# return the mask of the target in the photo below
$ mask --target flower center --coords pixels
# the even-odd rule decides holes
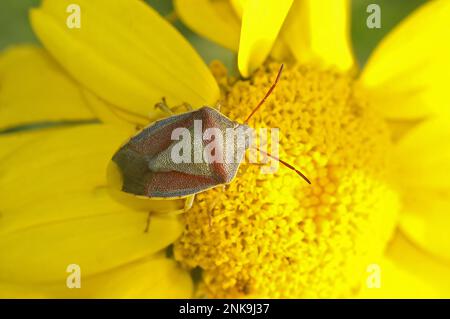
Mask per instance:
[[[394,227],[397,211],[397,198],[388,181],[389,171],[390,136],[384,121],[371,110],[370,104],[356,86],[353,76],[306,65],[286,65],[283,75],[273,93],[248,124],[254,127],[280,128],[280,143],[279,156],[305,173],[311,181],[310,186],[292,171],[281,166],[274,175],[260,174],[260,166],[248,163],[242,164],[235,180],[223,189],[219,187],[197,195],[194,205],[183,217],[186,225],[184,233],[174,246],[174,257],[187,268],[203,270],[199,286],[199,295],[222,298],[251,296],[276,298],[303,297],[332,297],[347,296],[356,292],[369,265],[375,262],[381,254]],[[212,68],[223,91],[222,112],[233,120],[242,121],[256,105],[272,83],[280,65],[269,62],[246,81],[235,80],[227,76],[222,66],[215,64]]]

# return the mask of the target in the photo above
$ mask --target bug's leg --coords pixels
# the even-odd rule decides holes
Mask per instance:
[[[161,102],[159,102],[155,104],[155,108],[158,108],[169,115],[173,115],[175,113],[168,107],[165,96],[163,97]]]
[[[151,220],[151,216],[152,212],[150,212],[152,211],[148,212],[147,220],[146,221],[146,225],[144,231],[144,233],[148,233]]]
[[[215,108],[220,112],[221,110],[221,104],[220,100],[216,102]]]
[[[191,209],[195,198],[195,194],[193,195],[191,195],[187,197],[185,202],[184,211],[185,212]]]
[[[212,212],[217,202],[217,199],[215,199],[211,206],[213,207],[208,208],[208,223],[210,230],[212,227],[213,216]]]
[[[165,212],[161,212],[155,213],[155,215],[162,216],[176,216],[182,214],[186,212],[184,208],[182,209],[181,209],[173,211]]]
[[[194,111],[193,110],[193,109],[192,105],[186,102],[185,101],[182,105],[186,108],[188,112]]]
[[[195,198],[195,194],[187,197],[183,208],[178,210],[168,212],[156,213],[155,214],[162,216],[174,216],[182,214],[188,211],[192,206]]]
[[[144,116],[140,114],[124,110],[121,110],[121,113],[112,109],[111,110],[114,115],[122,120],[135,126],[135,130],[138,131],[142,130],[145,126],[146,124],[143,123],[149,123],[150,117]],[[129,119],[133,117],[141,119],[139,121]],[[128,114],[129,118],[125,116],[122,113]]]
[[[212,223],[213,217],[214,217],[212,213],[215,207],[220,200],[220,196],[216,196],[215,198],[209,206],[208,209],[208,213],[209,227],[212,228]],[[226,185],[222,185],[221,187],[222,191],[225,191],[226,187]]]
[[[250,167],[250,164],[249,166],[246,162],[246,164],[240,166],[238,173],[238,176],[242,176],[246,175],[246,174]]]

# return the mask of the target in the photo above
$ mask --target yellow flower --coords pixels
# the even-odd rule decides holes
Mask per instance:
[[[450,99],[443,87],[448,79],[449,64],[444,60],[450,48],[443,31],[450,15],[449,2],[437,1],[426,5],[406,20],[385,39],[374,53],[363,71],[359,73],[353,59],[348,33],[349,2],[345,1],[263,1],[264,5],[257,5],[255,1],[180,1],[175,1],[179,16],[195,31],[237,52],[240,74],[249,75],[270,55],[272,61],[296,61],[298,66],[287,71],[285,89],[280,85],[273,97],[274,105],[268,106],[261,113],[261,121],[267,125],[279,125],[287,138],[280,140],[285,150],[284,156],[300,164],[309,174],[328,169],[311,188],[299,187],[290,179],[281,191],[277,182],[259,185],[260,193],[254,194],[255,177],[241,176],[225,194],[203,194],[197,197],[200,204],[185,216],[189,229],[175,245],[175,256],[188,266],[199,266],[203,268],[206,295],[224,296],[263,292],[268,296],[350,296],[362,285],[360,296],[406,297],[447,296],[450,279],[448,251],[450,246],[445,230],[449,226],[445,206],[449,202],[446,164],[448,157],[437,144],[448,136],[448,103]],[[226,99],[234,114],[239,114],[234,105],[254,105],[258,84],[269,82],[268,75],[274,74],[273,67],[270,72],[258,71],[252,75],[252,83],[233,85]],[[203,226],[207,218],[201,213],[211,200],[219,195],[222,206],[214,209],[220,229],[225,228],[226,232],[211,232]],[[371,261],[380,264],[383,277],[382,289],[367,289],[364,272]],[[384,259],[377,261],[377,254],[384,246],[397,219],[393,189],[397,193],[401,207],[398,229]],[[392,144],[383,139],[384,129],[381,117],[389,127]],[[295,196],[295,205],[287,199],[275,201],[277,193]],[[232,34],[239,22],[241,26],[240,44]],[[283,26],[276,20],[282,14],[287,15]],[[223,21],[234,21],[227,30],[223,28]],[[235,12],[234,19],[229,18],[229,11]],[[256,227],[248,227],[249,219]],[[440,167],[432,173],[432,166]]]
[[[244,79],[230,78],[219,64],[212,64],[211,73],[185,39],[142,1],[78,0],[81,10],[81,29],[66,26],[68,0],[47,0],[30,14],[32,25],[46,50],[30,47],[11,48],[0,57],[0,126],[7,129],[30,123],[69,123],[41,130],[13,132],[0,136],[0,260],[0,291],[7,296],[57,297],[191,297],[193,285],[186,271],[164,255],[164,248],[174,242],[174,257],[185,269],[202,268],[202,277],[197,294],[213,297],[450,297],[450,241],[446,234],[450,221],[446,214],[449,204],[448,95],[444,88],[450,74],[448,57],[450,46],[445,26],[450,15],[450,1],[433,1],[422,7],[385,38],[361,73],[355,65],[348,36],[348,1],[251,1],[175,1],[178,15],[197,32],[238,52],[238,68]],[[139,202],[133,208],[114,198],[106,186],[105,169],[114,151],[134,130],[136,124],[143,125],[164,115],[152,107],[163,95],[172,106],[187,102],[195,106],[214,105],[219,99],[224,113],[237,120],[244,118],[271,84],[281,61],[287,65],[278,87],[251,124],[257,127],[281,127],[281,156],[306,172],[313,182],[310,187],[283,167],[274,175],[260,175],[257,166],[243,165],[237,179],[224,190],[216,189],[198,195],[193,208],[180,219],[160,214],[151,218],[149,232],[144,232],[148,210],[174,210],[180,202]],[[82,275],[82,289],[66,289],[67,265],[80,264]],[[381,288],[371,289],[366,286],[367,269],[375,263],[381,270]],[[208,226],[208,215],[212,213],[212,226]]]

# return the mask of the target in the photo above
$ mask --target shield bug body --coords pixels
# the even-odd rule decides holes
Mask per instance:
[[[245,151],[249,145],[245,144],[238,150],[241,155],[236,161],[229,162],[221,161],[211,163],[204,160],[203,151],[206,145],[199,145],[199,141],[189,140],[192,153],[188,161],[182,162],[176,161],[173,156],[175,149],[179,144],[178,139],[174,140],[174,133],[181,128],[187,129],[190,137],[195,137],[197,132],[194,132],[196,124],[200,125],[201,135],[209,129],[218,129],[223,132],[227,129],[247,129],[246,125],[233,122],[215,109],[206,106],[197,110],[169,117],[159,121],[144,129],[138,134],[132,138],[113,156],[113,160],[121,170],[123,181],[122,190],[132,194],[154,198],[172,198],[189,196],[222,184],[226,184],[232,181],[236,174]],[[224,153],[223,143],[217,143],[216,152]],[[241,147],[238,143],[234,143],[235,149]],[[200,158],[202,161],[195,161],[195,157]]]
[[[232,143],[217,143],[215,152],[226,153],[231,151],[237,154],[234,161],[225,161],[199,162],[195,160],[196,155],[202,155],[206,144],[193,141],[192,154],[187,161],[174,161],[174,152],[177,147],[178,140],[174,140],[173,133],[180,129],[187,131],[195,136],[196,123],[201,123],[200,134],[203,134],[210,129],[217,129],[223,132],[227,130],[238,131],[244,131],[249,128],[246,123],[264,102],[274,89],[280,77],[283,66],[281,66],[276,79],[264,97],[242,124],[231,120],[217,110],[207,106],[188,112],[171,116],[162,120],[157,121],[145,128],[133,137],[116,152],[112,159],[119,169],[122,179],[121,190],[134,195],[157,199],[188,198],[184,211],[191,206],[195,194],[217,186],[230,183],[235,177],[244,155],[246,149],[250,148],[250,143],[245,139],[239,143],[234,138]],[[264,154],[277,160],[290,169],[296,172],[309,183],[308,179],[299,171],[289,164],[271,155],[253,147]],[[162,103],[159,107],[171,111]],[[230,148],[224,149],[223,145],[233,145]]]

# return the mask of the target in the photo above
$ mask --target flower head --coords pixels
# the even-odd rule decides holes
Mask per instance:
[[[261,174],[258,165],[245,164],[235,182],[222,189],[218,188],[198,195],[196,205],[185,214],[186,229],[175,245],[175,258],[189,267],[203,268],[204,289],[207,296],[220,297],[241,297],[249,294],[270,297],[306,297],[345,296],[358,287],[366,265],[381,255],[395,225],[398,207],[396,195],[389,180],[389,156],[391,143],[387,126],[358,92],[352,75],[303,65],[287,65],[278,87],[251,125],[281,128],[281,156],[307,172],[312,184],[308,185],[295,174],[281,167],[275,175]],[[269,85],[278,64],[270,62],[255,72],[249,81],[234,81],[224,88],[225,94],[221,110],[232,118],[240,118],[249,112]],[[212,226],[208,221],[212,214]]]

